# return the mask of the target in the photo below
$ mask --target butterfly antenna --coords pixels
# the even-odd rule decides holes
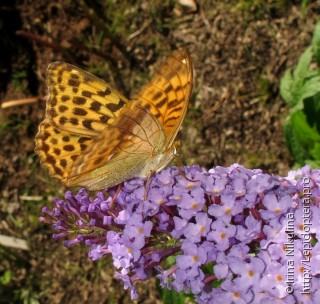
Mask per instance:
[[[210,115],[217,109],[227,100],[228,100],[230,96],[230,92],[228,90],[223,97],[210,109],[203,115],[198,119],[185,128],[182,129],[181,132],[185,132],[187,130],[191,127],[198,123],[198,122],[202,120],[206,117]]]

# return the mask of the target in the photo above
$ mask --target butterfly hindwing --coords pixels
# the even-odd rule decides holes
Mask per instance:
[[[165,135],[161,126],[158,121],[151,112],[147,110],[137,101],[133,101],[124,108],[114,123],[103,131],[100,136],[93,140],[92,144],[87,149],[85,154],[75,162],[67,183],[69,186],[76,185],[82,185],[89,189],[94,190],[108,186],[109,187],[117,184],[124,180],[140,175],[145,176],[143,169],[150,165],[153,153],[157,155],[164,145],[165,139]]]
[[[39,126],[39,132],[35,140],[36,146],[35,150],[40,157],[41,163],[44,166],[48,168],[50,176],[63,180],[68,176],[72,164],[83,152],[91,143],[92,138],[84,136],[75,135],[58,129],[52,126],[49,119],[45,119]]]

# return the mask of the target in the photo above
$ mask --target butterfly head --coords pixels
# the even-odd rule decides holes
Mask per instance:
[[[140,177],[147,177],[150,173],[151,172],[158,172],[160,171],[169,164],[172,159],[177,155],[177,150],[175,146],[171,144],[171,146],[161,153],[156,155],[152,158],[148,164],[140,174]]]

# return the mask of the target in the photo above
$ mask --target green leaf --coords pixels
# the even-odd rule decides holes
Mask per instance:
[[[308,79],[310,78],[314,78],[312,77],[318,76],[320,75],[320,71],[318,70],[309,70],[306,75],[305,80],[306,81],[310,80]]]
[[[309,160],[309,159],[304,162],[309,165],[311,165],[309,166],[313,169],[319,169],[320,167],[320,160]],[[297,168],[297,169],[301,167],[300,164]]]
[[[313,148],[313,149],[310,150],[310,154],[314,160],[318,161],[319,163],[320,161],[320,142],[316,142]]]
[[[280,93],[282,97],[287,103],[293,107],[298,106],[296,107],[301,108],[302,98],[302,94],[307,91],[303,89],[306,80],[315,76],[315,75],[319,76],[319,74],[309,70],[309,68],[312,58],[312,48],[308,47],[303,53],[300,58],[296,67],[292,72],[289,68],[285,73],[281,80],[280,85]]]
[[[185,294],[182,292],[178,293],[174,291],[169,290],[165,288],[162,291],[162,299],[163,303],[168,304],[175,303],[179,304],[183,304],[186,303],[187,298],[190,303],[190,297],[189,297]]]
[[[313,148],[316,142],[320,142],[320,134],[310,127],[307,121],[305,113],[301,110],[295,112],[290,116],[285,126],[285,132],[286,142],[289,150],[297,162],[298,162],[302,165],[304,164],[306,159],[313,158],[310,154],[311,149]]]
[[[303,102],[303,100],[309,97],[313,97],[315,95],[320,92],[320,72],[319,75],[315,77],[308,79],[309,80],[305,82],[301,90],[300,91],[300,97],[298,101],[298,104],[302,102]]]
[[[303,104],[304,104],[303,110],[306,116],[309,126],[319,133],[320,133],[320,121],[319,116],[320,118],[320,92],[313,96],[305,99],[304,100]]]
[[[299,164],[300,166],[300,162],[303,161],[303,160],[305,156],[305,152],[301,147],[299,143],[299,139],[297,137],[295,133],[294,127],[291,121],[289,120],[286,124],[284,130],[286,142],[288,149],[290,153],[293,157]]]
[[[316,60],[319,65],[320,63],[320,20],[319,20],[316,25],[315,28],[313,35],[312,44],[312,49]]]
[[[312,59],[312,52],[311,47],[308,47],[302,54],[296,67],[293,71],[293,82],[291,86],[291,88],[292,100],[291,105],[301,107],[302,100],[301,96],[303,92],[303,88],[305,83],[306,78],[310,77],[310,71],[308,70]]]
[[[314,107],[316,111],[320,111],[320,93],[318,93],[314,96],[313,97]],[[319,119],[319,116],[318,117]]]
[[[312,145],[313,142],[320,141],[320,135],[317,131],[310,127],[310,126],[307,121],[305,113],[302,111],[300,111],[295,113],[292,117],[292,123],[295,124],[295,129],[296,127],[297,131],[301,136],[301,142],[306,145],[308,146]]]
[[[287,69],[289,70],[286,70],[284,75],[281,80],[280,85],[280,93],[282,98],[290,105],[294,105],[295,103],[294,99],[293,101],[293,96],[292,92],[294,83],[294,80],[291,71],[291,69]]]
[[[8,270],[4,272],[5,273],[1,275],[0,278],[0,284],[2,285],[6,285],[10,283],[12,278],[12,271],[10,270]]]
[[[297,65],[293,72],[293,76],[297,82],[303,81],[306,76],[307,76],[309,67],[311,63],[313,54],[311,45],[310,47],[309,45],[300,57]]]

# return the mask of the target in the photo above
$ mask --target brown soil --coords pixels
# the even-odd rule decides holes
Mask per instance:
[[[39,161],[34,152],[34,137],[44,114],[45,102],[41,101],[47,94],[44,78],[47,65],[54,60],[61,59],[93,72],[110,83],[129,96],[147,81],[155,63],[178,47],[187,47],[191,55],[195,69],[194,88],[185,123],[185,127],[203,115],[229,90],[230,98],[212,115],[206,117],[179,135],[183,163],[189,165],[197,163],[207,168],[217,165],[227,166],[237,162],[251,168],[262,168],[270,173],[286,175],[292,161],[284,143],[283,124],[289,109],[279,96],[279,82],[285,70],[294,65],[306,46],[310,43],[314,26],[320,15],[320,1],[310,1],[305,11],[300,5],[300,1],[218,1],[214,4],[209,1],[198,1],[197,7],[183,6],[176,1],[116,1],[107,1],[27,0],[13,1],[7,0],[0,3],[0,29],[2,57],[0,64],[0,102],[32,97],[40,99],[35,103],[3,109],[0,114],[0,234],[26,239],[31,247],[28,252],[0,247],[0,278],[6,270],[12,270],[12,278],[6,286],[0,282],[0,303],[21,303],[24,298],[37,299],[42,303],[129,303],[128,293],[124,291],[121,284],[112,277],[113,271],[111,263],[107,260],[94,263],[87,258],[85,248],[76,247],[69,249],[64,248],[62,242],[51,241],[50,228],[38,223],[41,207],[47,205],[53,196],[63,194],[64,188],[48,177],[47,173],[39,165]],[[155,303],[159,298],[154,280],[141,284],[141,303]],[[26,201],[25,196],[32,198]]]

